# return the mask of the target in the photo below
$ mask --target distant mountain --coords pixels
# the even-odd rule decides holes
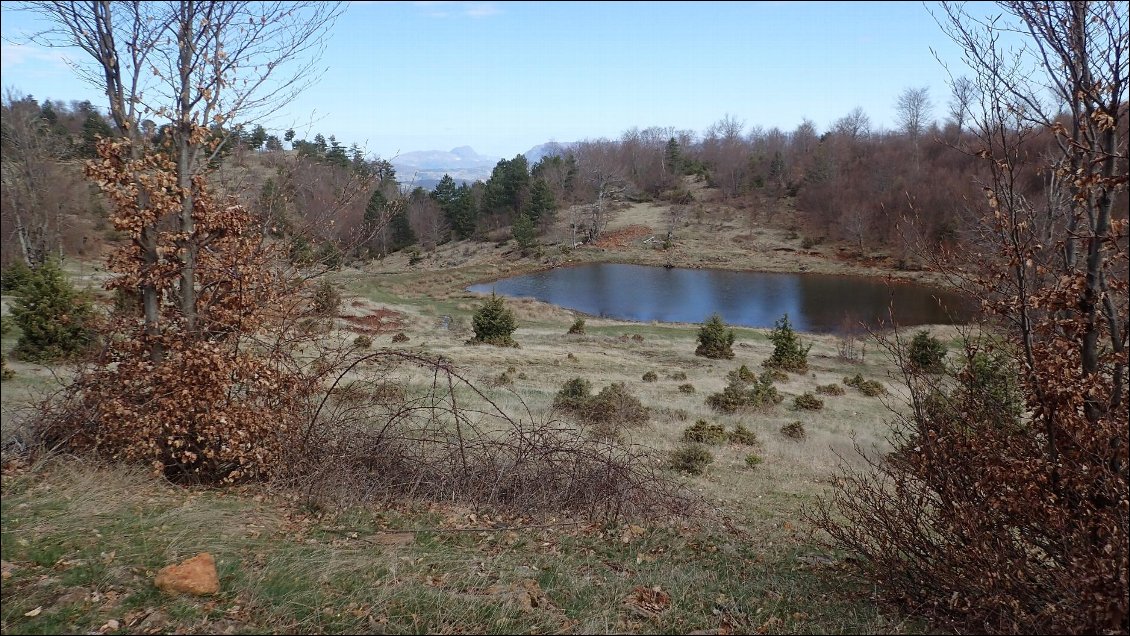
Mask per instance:
[[[445,174],[449,174],[457,183],[464,182],[471,183],[477,180],[487,180],[499,158],[480,155],[470,146],[461,146],[448,151],[433,150],[405,152],[390,160],[397,171],[397,180],[406,185],[410,184],[431,189]]]
[[[529,149],[524,155],[531,167],[536,163],[546,156],[563,155],[567,154],[572,147],[576,145],[576,142],[566,142],[564,143],[552,141],[537,145]]]
[[[433,150],[405,152],[390,160],[396,169],[398,181],[404,185],[423,187],[430,190],[447,173],[458,183],[464,182],[487,181],[500,158],[478,154],[471,146],[460,146],[448,151]],[[544,157],[565,154],[576,144],[572,142],[562,143],[552,141],[534,146],[524,154],[531,167]]]

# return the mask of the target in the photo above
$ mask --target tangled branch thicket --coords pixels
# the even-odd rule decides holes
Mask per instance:
[[[585,434],[576,427],[553,421],[540,421],[528,411],[517,419],[445,360],[404,352],[385,350],[359,357],[343,367],[320,409],[311,420],[301,442],[302,451],[289,464],[291,472],[278,482],[300,490],[312,501],[342,503],[406,498],[453,502],[530,512],[562,511],[598,519],[702,514],[701,502],[661,474],[651,452],[645,449]]]

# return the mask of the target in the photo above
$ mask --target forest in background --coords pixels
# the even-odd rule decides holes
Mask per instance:
[[[863,110],[855,108],[823,132],[806,119],[791,132],[751,126],[728,114],[701,133],[669,127],[631,128],[618,139],[594,139],[563,145],[531,165],[523,155],[499,161],[487,182],[458,183],[448,176],[431,190],[412,186],[412,175],[398,175],[391,162],[319,133],[309,140],[297,138],[293,129],[273,134],[258,125],[240,126],[233,134],[213,133],[227,141],[216,158],[221,190],[235,195],[260,218],[266,232],[287,242],[296,261],[338,263],[344,258],[366,260],[407,248],[427,252],[452,239],[501,240],[514,237],[526,248],[539,240],[581,242],[596,240],[606,227],[617,201],[663,201],[684,213],[696,204],[684,181],[692,178],[718,190],[721,202],[747,215],[751,229],[763,223],[801,231],[812,242],[839,241],[860,256],[874,249],[890,254],[904,267],[916,268],[942,252],[955,253],[968,238],[985,174],[967,125],[975,89],[960,80],[944,107],[948,114],[941,126],[932,117],[936,107],[926,89],[908,89],[897,98],[900,128],[876,130]],[[95,156],[95,139],[114,135],[107,119],[90,102],[43,101],[9,92],[3,103],[2,155],[4,192],[0,200],[4,262],[20,258],[33,265],[49,253],[84,258],[115,237],[106,221],[106,205],[82,178],[81,163]],[[1028,198],[1045,196],[1050,185],[1035,152],[1020,188]],[[545,236],[545,231],[564,213],[575,230],[571,237]],[[166,131],[146,121],[144,131],[159,145]],[[1047,130],[1042,144],[1051,149],[1053,135]]]
[[[651,411],[631,393],[659,379],[649,368],[635,388],[615,381],[594,396],[584,377],[572,378],[554,396],[543,378],[579,359],[565,348],[586,326],[542,322],[542,348],[520,346],[515,315],[494,295],[473,313],[470,341],[444,322],[394,336],[392,348],[347,335],[341,297],[326,270],[412,250],[382,264],[409,271],[422,253],[454,239],[517,243],[523,250],[494,253],[482,271],[543,266],[538,234],[568,219],[573,234],[565,249],[598,238],[623,202],[666,201],[648,209],[703,211],[749,212],[750,231],[766,222],[803,230],[807,241],[832,240],[899,254],[898,267],[915,268],[919,258],[980,304],[984,315],[947,344],[924,333],[876,338],[905,391],[891,421],[864,418],[889,430],[885,446],[857,449],[799,510],[822,544],[871,585],[871,594],[954,631],[1126,633],[1128,540],[1127,371],[1127,19],[1125,6],[1111,2],[1001,2],[1004,22],[978,22],[958,4],[942,4],[941,30],[960,47],[973,80],[955,80],[952,116],[945,127],[930,124],[930,95],[911,88],[898,97],[899,130],[871,133],[864,113],[854,111],[821,135],[807,121],[791,133],[765,132],[727,116],[699,136],[663,129],[632,130],[617,139],[580,142],[532,166],[522,155],[498,163],[489,181],[460,185],[446,178],[430,192],[403,185],[388,163],[320,133],[310,141],[244,124],[305,88],[306,53],[331,31],[343,5],[200,2],[74,4],[28,3],[54,25],[40,37],[88,52],[88,76],[105,83],[108,112],[12,97],[4,113],[5,257],[24,262],[12,302],[19,370],[4,369],[5,382],[47,372],[63,384],[56,394],[26,407],[5,445],[5,505],[55,452],[147,468],[155,476],[186,487],[266,486],[311,506],[415,501],[537,516],[566,513],[595,523],[718,522],[748,547],[749,535],[712,515],[677,463],[664,463],[615,427],[648,426]],[[727,374],[725,389],[693,403],[765,425],[784,398],[773,384],[797,390],[790,412],[818,411],[842,386],[813,385],[832,355],[809,367],[808,352],[785,318],[741,355],[768,353],[760,375],[743,365]],[[700,375],[735,358],[735,334],[717,320],[702,326],[693,358],[672,340],[653,349],[717,389],[721,380]],[[96,306],[73,288],[54,260],[70,250],[108,253],[104,285],[113,301]],[[419,271],[350,272],[384,302],[405,303],[393,290],[396,278],[425,290],[455,282],[438,258]],[[35,530],[3,546],[22,567],[15,621],[39,617],[32,573],[66,561],[32,554]],[[693,439],[728,434],[704,419],[687,428],[671,459],[707,453]],[[498,377],[472,378],[448,355],[513,363]],[[639,335],[577,343],[605,355],[619,341],[637,361]],[[750,630],[759,608],[738,607],[718,630]],[[495,398],[520,382],[526,398],[553,401],[546,411]],[[126,77],[150,82],[167,102],[153,108]],[[660,613],[678,596],[636,587]],[[880,392],[859,373],[841,382],[875,398]],[[864,369],[864,361],[841,349],[835,365]],[[301,62],[265,89],[263,81],[288,60]],[[1025,36],[1018,51],[1000,40],[1001,30]],[[803,420],[780,428],[785,437],[803,438]],[[741,443],[757,447],[756,431],[734,428]],[[763,570],[752,558],[740,564],[738,578]],[[5,533],[21,521],[5,506]],[[623,371],[601,360],[604,377]],[[759,496],[748,520],[764,514]]]

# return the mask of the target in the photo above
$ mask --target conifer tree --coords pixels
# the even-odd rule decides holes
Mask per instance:
[[[735,335],[732,329],[728,329],[719,314],[715,313],[703,324],[699,331],[698,338],[699,344],[694,354],[713,359],[731,359],[735,357],[732,348],[735,339]]]
[[[518,346],[512,338],[512,334],[516,328],[516,321],[513,313],[505,304],[504,299],[492,293],[491,297],[474,313],[472,321],[475,337],[469,342],[491,344],[497,346]]]
[[[13,320],[20,329],[21,335],[13,353],[18,358],[40,362],[56,361],[77,355],[90,347],[95,339],[93,328],[94,313],[89,300],[85,298],[70,284],[61,268],[53,261],[49,260],[41,266],[31,270],[20,286],[11,308]]]
[[[536,238],[536,230],[533,221],[525,214],[521,214],[515,220],[512,226],[512,236],[524,253],[535,244]]]

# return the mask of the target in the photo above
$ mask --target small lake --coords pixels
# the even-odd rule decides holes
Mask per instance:
[[[771,273],[672,268],[603,263],[553,269],[471,286],[468,291],[512,297],[528,297],[595,316],[625,320],[700,323],[717,311],[727,324],[761,328],[770,327],[786,312],[796,330],[832,334],[863,323],[871,328],[890,327],[892,306],[899,326],[964,323],[973,315],[974,305],[956,293],[920,284],[867,277],[801,273]]]

